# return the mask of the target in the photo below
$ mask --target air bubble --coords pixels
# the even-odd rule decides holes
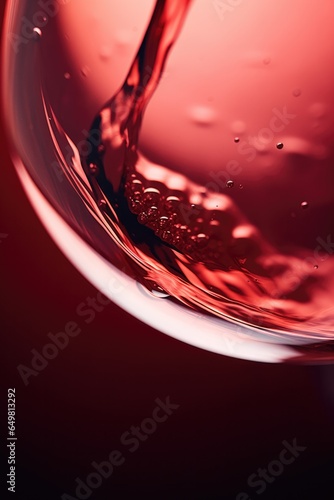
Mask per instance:
[[[64,78],[67,80],[69,80],[71,78],[71,74],[69,72],[65,72],[64,74]]]
[[[40,40],[42,36],[42,32],[40,28],[36,27],[34,27],[33,30],[33,37],[35,41],[39,41]]]
[[[83,68],[82,66],[81,73],[84,77],[87,77],[89,74],[91,70],[90,69],[88,66],[84,66]]]
[[[160,195],[160,191],[157,188],[149,187],[144,190],[144,194],[149,194]]]
[[[107,207],[107,203],[106,200],[102,199],[100,199],[98,203],[99,208],[105,209]]]
[[[276,145],[276,148],[280,150],[283,149],[284,145],[282,142],[278,142]]]
[[[170,195],[170,196],[167,197],[164,204],[164,208],[167,213],[171,214],[175,212],[180,203],[180,199],[178,197]]]
[[[307,201],[303,201],[301,204],[301,208],[303,209],[307,209],[309,206],[308,202]]]
[[[99,154],[102,155],[105,153],[105,146],[103,144],[99,144],[97,149]]]
[[[161,229],[163,229],[167,227],[169,222],[169,218],[166,216],[161,216],[159,219],[159,225]]]
[[[301,94],[301,90],[298,88],[297,88],[292,91],[294,92],[292,92],[294,97],[299,97]]]
[[[133,179],[131,183],[131,188],[132,190],[137,191],[138,189],[142,189],[142,182],[138,179]]]
[[[153,289],[151,292],[152,295],[157,298],[168,298],[169,296],[170,295],[166,292],[160,287],[158,288],[160,289]]]
[[[161,286],[154,282],[148,281],[147,281],[143,284],[138,284],[139,289],[146,294],[148,294],[156,298],[167,298],[170,296],[169,295]]]
[[[133,191],[132,195],[132,199],[135,200],[136,200],[140,201],[142,196],[142,192],[139,190],[135,191]]]
[[[120,49],[124,49],[125,48],[131,43],[132,35],[131,31],[126,29],[122,29],[124,30],[119,30],[115,33],[114,38],[114,42],[116,46]]]
[[[203,233],[202,233],[195,235],[195,241],[197,245],[199,248],[203,248],[207,244],[208,240],[209,239],[207,235]]]
[[[158,215],[158,207],[154,205],[147,210],[147,215],[149,220],[152,221],[156,220]]]
[[[148,218],[148,216],[146,212],[141,212],[138,216],[138,221],[143,224],[145,224],[147,222]]]
[[[193,122],[197,125],[202,126],[211,126],[214,122],[214,121],[216,114],[213,108],[205,106],[195,106],[191,108],[189,112],[189,116]]]
[[[90,163],[89,167],[89,171],[91,175],[96,175],[98,172],[98,168],[96,164],[94,163]]]
[[[229,188],[232,188],[234,185],[234,181],[232,180],[230,180],[226,182],[226,186]]]
[[[320,267],[318,265],[314,265],[314,269],[316,270]]]
[[[110,48],[107,46],[102,46],[99,53],[99,56],[101,60],[106,61],[110,59],[111,53]]]
[[[240,139],[239,137],[235,137],[234,140],[235,143],[239,143]]]

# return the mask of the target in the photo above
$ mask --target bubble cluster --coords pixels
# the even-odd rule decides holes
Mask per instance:
[[[217,262],[227,250],[226,244],[230,237],[231,231],[236,222],[229,212],[229,205],[225,201],[218,210],[218,204],[212,205],[207,197],[207,193],[203,193],[200,202],[195,204],[190,201],[186,191],[173,191],[161,182],[154,182],[154,188],[151,183],[137,172],[128,175],[125,185],[125,195],[130,211],[137,216],[137,221],[151,230],[164,242],[200,261],[208,261]],[[231,188],[234,182],[230,181]]]

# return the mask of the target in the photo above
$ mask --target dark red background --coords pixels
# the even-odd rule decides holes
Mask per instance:
[[[259,497],[247,484],[247,478],[260,467],[264,467],[280,454],[283,440],[294,440],[308,448],[260,496],[265,499],[313,499],[332,498],[334,392],[334,367],[303,367],[254,363],[220,356],[180,343],[141,323],[114,305],[109,305],[87,326],[75,313],[77,305],[98,292],[69,263],[46,233],[25,196],[10,159],[2,124],[1,133],[1,212],[0,233],[8,235],[0,240],[1,278],[2,291],[0,325],[4,344],[2,350],[4,374],[1,378],[1,449],[6,450],[6,400],[8,387],[16,387],[17,403],[17,491],[16,498],[27,500],[53,500],[65,493],[75,496],[75,477],[83,479],[92,471],[91,462],[105,460],[114,448],[123,449],[126,462],[91,495],[92,499],[126,498],[165,499],[235,499],[240,491],[248,492],[252,499]],[[37,376],[30,378],[26,388],[17,370],[18,364],[30,365],[32,348],[39,350],[48,342],[47,333],[61,331],[70,320],[76,320],[84,330]],[[118,443],[122,433],[151,415],[157,397],[163,399],[167,396],[180,406],[133,455]],[[6,494],[5,475],[9,470],[6,464],[1,472],[2,488]]]

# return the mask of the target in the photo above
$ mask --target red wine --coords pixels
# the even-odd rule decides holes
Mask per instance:
[[[58,212],[94,249],[162,302],[182,304],[197,314],[222,318],[270,338],[290,343],[332,338],[333,324],[334,182],[334,105],[332,60],[334,55],[330,20],[334,13],[334,7],[328,2],[319,7],[316,1],[284,0],[278,11],[274,0],[258,0],[256,8],[249,1],[224,11],[224,2],[144,0],[140,9],[136,1],[97,3],[93,10],[89,1],[74,0],[59,9],[59,16],[33,33],[27,45],[20,40],[17,66],[30,77],[32,67],[36,78],[24,77],[25,93],[15,90],[10,112],[17,148],[32,179]],[[17,118],[28,110],[29,122]],[[33,6],[24,18],[33,19]],[[85,23],[84,10],[90,12]]]
[[[307,172],[291,190],[288,177],[283,173],[277,183],[280,194],[254,188],[254,182],[261,184],[258,171],[254,173],[255,181],[241,183],[237,177],[242,168],[240,160],[231,160],[223,171],[213,171],[205,179],[192,176],[203,183],[195,182],[178,167],[179,172],[165,164],[152,161],[140,147],[139,139],[145,112],[157,87],[171,47],[178,42],[178,31],[186,24],[189,2],[158,1],[141,45],[122,87],[98,114],[91,128],[90,144],[92,152],[85,160],[85,170],[98,207],[120,248],[135,265],[137,276],[144,285],[164,292],[191,307],[224,317],[271,329],[320,333],[332,332],[333,311],[332,306],[333,280],[328,273],[333,267],[332,252],[333,216],[327,211],[333,208],[333,185],[321,205],[304,200],[301,193],[309,191],[308,184],[312,179]],[[272,110],[272,130],[268,128],[249,145],[237,136],[228,138],[235,147],[235,156],[245,160],[245,144],[249,160],[257,149],[273,163],[291,164],[292,169],[306,169],[313,152],[296,153],[298,139],[277,140],[274,132],[283,130],[297,115],[284,107]],[[210,129],[217,113],[212,105],[194,107],[191,111],[191,119],[197,128]],[[274,222],[280,246],[266,238],[262,229]],[[317,168],[324,170],[330,159],[320,152],[317,157]],[[243,135],[243,124],[235,121],[234,132]],[[314,105],[314,113],[319,120],[325,111]],[[287,197],[275,210],[276,197]],[[333,174],[325,170],[327,181],[333,181]],[[300,97],[300,90],[293,89],[294,98]],[[271,213],[266,221],[265,206]],[[262,65],[269,65],[271,61],[265,58]],[[245,209],[244,197],[251,206]],[[312,232],[315,236],[312,246]]]

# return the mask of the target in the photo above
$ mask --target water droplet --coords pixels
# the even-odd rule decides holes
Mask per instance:
[[[293,96],[298,97],[301,95],[301,90],[299,88],[295,88],[297,89],[294,89],[292,93],[293,93]]]
[[[226,186],[229,188],[232,188],[234,185],[234,181],[232,180],[230,180],[226,182]]]
[[[83,68],[82,66],[81,72],[84,77],[87,77],[91,70],[90,69],[88,66],[84,66]]]
[[[71,78],[71,74],[69,72],[65,72],[64,74],[64,78],[67,80],[69,80]]]
[[[213,108],[206,106],[194,106],[190,109],[189,114],[189,116],[193,122],[197,125],[202,126],[210,126],[213,124],[216,114]]]
[[[39,41],[40,40],[42,36],[42,32],[40,28],[36,27],[34,28],[33,29],[33,38],[35,41]]]
[[[282,142],[280,142],[276,144],[276,148],[280,150],[283,149],[284,145]]]
[[[303,209],[307,209],[309,205],[307,201],[303,201],[301,204],[301,208]]]

